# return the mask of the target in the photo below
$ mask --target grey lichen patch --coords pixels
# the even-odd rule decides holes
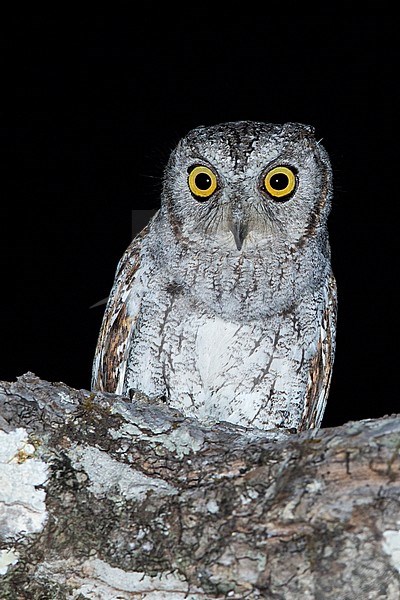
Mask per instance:
[[[394,568],[400,573],[400,521],[398,530],[387,530],[383,532],[383,537],[382,546],[384,551],[390,558],[391,563]]]
[[[155,448],[160,445],[170,452],[174,454],[179,458],[199,451],[203,448],[204,442],[204,437],[199,431],[193,430],[183,424],[166,432],[147,433],[146,431],[141,430],[139,426],[131,423],[123,423],[118,430],[110,430],[110,436],[115,439],[126,438],[131,440],[135,437],[142,442],[146,441],[150,447]]]
[[[151,433],[157,435],[162,433],[166,433],[173,429],[176,425],[176,418],[180,413],[170,408],[156,405],[143,405],[139,403],[130,403],[119,400],[113,404],[111,410],[112,414],[116,414],[121,415],[127,422],[136,426],[142,431]],[[183,415],[180,420],[184,421]]]
[[[107,585],[116,591],[133,592],[139,593],[155,591],[174,592],[186,592],[188,588],[187,583],[184,578],[177,573],[160,573],[159,575],[151,577],[142,572],[133,571],[125,571],[117,567],[113,567],[106,562],[98,559],[95,559],[87,562],[84,567],[87,573],[91,571],[91,575],[99,582]]]
[[[219,511],[219,504],[213,499],[211,499],[207,502],[206,507],[207,511],[212,514],[217,514]]]
[[[162,479],[149,477],[129,466],[110,457],[106,452],[90,446],[77,445],[67,450],[72,465],[77,471],[84,470],[89,478],[88,490],[98,497],[102,497],[118,493],[128,500],[142,501],[150,491],[163,496],[177,494],[178,490]]]
[[[48,477],[48,465],[43,461],[34,457],[36,447],[30,443],[27,431],[21,427],[8,433],[0,432],[0,479],[3,483],[0,487],[0,540],[7,540],[14,539],[19,536],[41,531],[44,526],[47,516],[45,500],[46,496],[44,485]]]
[[[58,561],[44,562],[39,565],[35,575],[38,580],[51,580],[71,590],[67,598],[79,600],[87,599],[150,600],[164,600],[169,597],[173,600],[205,600],[205,595],[198,589],[193,589],[189,594],[189,587],[184,577],[176,571],[170,572],[162,572],[154,576],[150,576],[143,571],[131,571],[112,566],[107,562],[97,558],[93,558],[80,563],[73,559]]]
[[[14,565],[18,562],[19,556],[19,552],[13,547],[8,548],[0,550],[0,575],[4,575],[7,571],[9,567]]]

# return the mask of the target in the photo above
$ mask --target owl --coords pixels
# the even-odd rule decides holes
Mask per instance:
[[[92,388],[128,396],[133,391],[144,392],[150,399],[161,398],[172,407],[203,422],[227,421],[248,428],[301,430],[320,426],[330,385],[335,346],[336,314],[336,284],[331,267],[327,220],[331,208],[332,174],[327,152],[315,138],[312,126],[295,123],[275,124],[247,121],[197,127],[188,133],[171,153],[164,175],[160,209],[147,226],[132,242],[119,263],[100,331],[93,367]]]

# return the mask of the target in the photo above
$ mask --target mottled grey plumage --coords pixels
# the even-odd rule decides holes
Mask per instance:
[[[325,409],[334,354],[336,314],[336,287],[330,264],[330,251],[326,224],[331,204],[331,169],[326,150],[315,140],[312,127],[295,123],[281,125],[244,121],[197,128],[188,133],[172,153],[165,171],[161,207],[148,226],[131,244],[120,263],[105,313],[93,368],[93,388],[125,394],[136,388],[151,397],[164,396],[170,405],[200,419],[214,419],[267,429],[278,427],[301,429],[319,426]]]

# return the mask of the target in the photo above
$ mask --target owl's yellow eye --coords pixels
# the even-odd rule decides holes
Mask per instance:
[[[271,169],[265,176],[263,181],[265,189],[269,195],[278,200],[282,200],[288,197],[294,191],[296,184],[296,177],[294,172],[291,168],[284,166],[278,166]]]
[[[197,165],[190,169],[188,180],[189,189],[194,196],[199,199],[206,199],[213,194],[217,187],[217,179],[215,173],[208,167],[201,165]]]

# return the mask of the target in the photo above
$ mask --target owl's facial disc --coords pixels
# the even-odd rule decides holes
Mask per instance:
[[[297,193],[299,188],[304,167],[300,161],[294,159],[288,151],[285,156],[282,150],[280,155],[265,153],[252,161],[247,156],[247,162],[233,159],[222,164],[219,156],[196,157],[192,155],[180,174],[185,176],[186,196],[190,192],[192,199],[190,203],[195,219],[184,222],[184,231],[195,233],[193,240],[198,238],[226,250],[229,248],[239,252],[245,251],[251,252],[256,248],[262,247],[272,239],[285,236],[294,242],[304,233],[303,228],[298,227],[303,208]],[[179,203],[178,209],[184,206]]]

